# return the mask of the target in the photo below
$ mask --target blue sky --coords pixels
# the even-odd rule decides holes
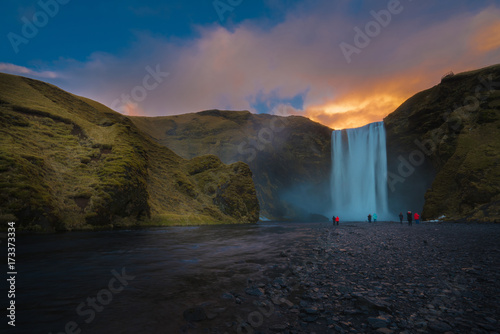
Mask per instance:
[[[282,12],[275,10],[280,5],[269,2],[244,0],[236,7],[229,5],[230,1],[220,1],[235,9],[224,11],[222,6],[220,12],[224,14],[222,22],[212,1],[184,1],[178,0],[160,1],[128,0],[94,1],[70,0],[66,5],[58,2],[59,11],[44,27],[40,28],[37,36],[26,45],[20,45],[20,53],[15,53],[7,37],[3,39],[1,55],[2,61],[27,66],[48,63],[61,57],[83,61],[93,52],[97,51],[118,54],[134,42],[138,33],[147,33],[169,39],[188,39],[196,35],[196,26],[203,26],[219,24],[229,28],[245,20],[265,18],[275,23],[282,19]],[[22,35],[21,30],[23,25],[22,16],[32,20],[33,14],[44,9],[37,0],[6,0],[2,7],[2,35],[6,36],[10,31]],[[41,0],[46,5],[52,4],[56,0]],[[289,5],[298,1],[282,1],[283,5]]]
[[[380,120],[413,94],[439,82],[440,76],[450,70],[458,72],[498,63],[500,58],[500,3],[494,0],[446,0],[442,1],[416,0],[329,0],[275,0],[253,1],[248,0],[160,1],[4,0],[1,14],[0,71],[29,77],[53,83],[65,90],[97,100],[125,114],[154,116],[176,114],[214,108],[227,109],[244,109],[259,113],[265,112],[283,115],[303,115],[333,127],[353,127]],[[373,29],[368,45],[356,46],[356,28],[365,33],[367,26]],[[395,9],[386,25],[378,23],[373,13],[387,13],[391,4]],[[147,78],[152,69],[160,71],[156,83]],[[345,45],[356,48],[356,52],[346,53]]]

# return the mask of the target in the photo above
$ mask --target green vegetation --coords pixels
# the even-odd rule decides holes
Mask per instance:
[[[443,80],[441,84],[417,94],[408,100],[384,120],[386,124],[388,136],[388,145],[394,156],[401,154],[405,156],[416,149],[415,140],[432,142],[435,146],[428,158],[434,172],[431,185],[426,194],[423,216],[428,219],[437,218],[443,215],[448,219],[461,219],[469,221],[500,221],[500,64],[482,69],[458,74]],[[422,178],[426,176],[417,175]]]
[[[257,221],[259,209],[254,187],[248,167],[237,164],[226,166],[215,157],[201,157],[192,161],[186,160],[144,136],[129,119],[94,101],[72,95],[46,83],[10,75],[0,74],[0,221],[16,220],[20,230],[43,231],[108,228],[137,225],[193,224],[210,223],[249,223]],[[234,196],[238,203],[219,203],[219,197]]]
[[[258,115],[245,111],[208,110],[197,113],[163,117],[130,117],[133,123],[157,142],[169,148],[181,156],[188,159],[207,154],[217,155],[224,163],[245,162],[250,166],[261,209],[261,216],[276,220],[308,220],[315,208],[309,203],[318,203],[329,200],[329,180],[331,161],[331,129],[303,117],[282,117],[263,114]],[[288,193],[301,193],[301,200],[288,197]],[[221,203],[225,203],[229,199],[220,199]],[[236,207],[241,204],[229,202]]]

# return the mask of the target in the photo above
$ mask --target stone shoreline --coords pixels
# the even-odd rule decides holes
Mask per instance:
[[[377,222],[373,223],[346,223],[335,226],[328,224],[304,224],[308,237],[287,245],[277,243],[274,258],[263,259],[262,270],[248,277],[246,286],[222,293],[217,300],[212,300],[184,311],[185,326],[179,331],[186,333],[421,333],[500,333],[500,226],[496,224],[413,223],[413,227],[403,223]]]

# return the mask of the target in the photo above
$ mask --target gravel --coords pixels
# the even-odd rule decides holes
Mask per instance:
[[[433,333],[500,333],[500,224],[423,223],[410,225],[387,222],[371,223],[346,223],[336,227],[329,224],[312,224],[306,227],[309,239],[297,239],[284,248],[277,246],[275,259],[266,259],[264,269],[252,277],[247,286],[242,286],[240,291],[228,291],[218,300],[205,307],[205,314],[217,314],[205,320],[203,310],[196,308],[186,312],[186,325],[182,331],[188,333]],[[216,313],[210,311],[210,307],[225,311]]]

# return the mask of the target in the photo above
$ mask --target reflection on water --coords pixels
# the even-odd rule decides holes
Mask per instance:
[[[18,268],[16,303],[16,333],[57,333],[81,329],[83,333],[177,333],[184,322],[182,313],[185,309],[206,301],[218,299],[225,292],[246,288],[249,279],[263,271],[268,263],[276,263],[282,250],[299,241],[306,241],[310,238],[308,231],[315,224],[264,223],[255,225],[243,225],[155,228],[139,230],[18,236],[17,256]],[[117,275],[124,272],[129,278],[126,285],[121,284]]]

